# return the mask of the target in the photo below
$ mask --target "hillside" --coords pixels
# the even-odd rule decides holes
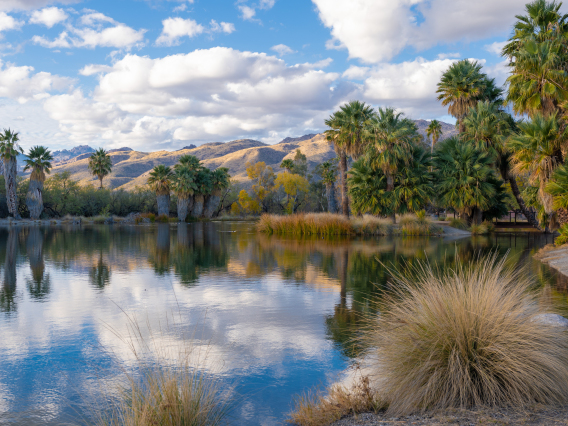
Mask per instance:
[[[173,166],[183,154],[193,155],[200,159],[204,165],[212,169],[225,166],[234,180],[247,182],[245,166],[247,162],[255,163],[261,161],[272,167],[275,172],[281,171],[279,166],[283,159],[293,157],[298,148],[306,155],[310,169],[322,162],[335,157],[335,153],[332,146],[327,142],[322,134],[317,135],[311,134],[296,138],[287,138],[276,144],[270,145],[255,140],[247,139],[237,140],[225,143],[221,142],[206,143],[198,147],[190,146],[180,150],[174,151],[138,152],[126,147],[108,151],[113,163],[113,172],[104,180],[105,186],[130,190],[146,184],[148,174],[154,166],[161,164]],[[99,181],[90,174],[88,169],[89,147],[82,146],[61,153],[54,163],[53,173],[69,171],[73,179],[77,180],[82,184],[90,184],[97,185]],[[455,126],[442,122],[443,132],[442,139],[456,134]],[[420,133],[425,133],[428,122],[424,120],[416,120]]]

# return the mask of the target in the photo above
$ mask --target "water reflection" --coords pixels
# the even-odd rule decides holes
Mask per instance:
[[[497,250],[502,256],[509,250],[514,261],[528,267],[539,285],[549,286],[550,299],[559,306],[568,306],[568,282],[543,265],[532,260],[532,255],[550,239],[505,235],[461,239],[453,241],[434,238],[326,239],[318,238],[295,239],[255,234],[251,225],[232,223],[196,223],[192,224],[117,227],[105,226],[59,228],[22,228],[0,229],[0,266],[2,274],[0,297],[0,406],[15,424],[61,424],[65,416],[72,417],[81,399],[71,384],[78,383],[92,391],[92,365],[107,364],[102,347],[112,350],[122,362],[129,362],[115,335],[100,323],[109,324],[118,330],[125,326],[122,310],[148,316],[151,323],[158,323],[166,312],[181,310],[186,317],[188,330],[198,324],[215,360],[223,363],[225,377],[237,380],[246,398],[236,415],[236,424],[281,424],[293,394],[331,379],[345,367],[359,349],[352,343],[360,327],[362,317],[375,309],[370,301],[388,286],[389,273],[385,265],[396,268],[420,259],[451,264],[456,258],[469,259],[477,253]],[[44,400],[49,394],[49,417],[39,401]],[[16,380],[10,371],[20,371]]]

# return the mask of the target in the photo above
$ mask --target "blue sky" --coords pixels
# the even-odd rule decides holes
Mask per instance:
[[[486,72],[502,85],[508,73],[498,52],[500,44],[509,36],[515,15],[523,12],[525,1],[512,0],[329,0],[83,0],[0,0],[0,127],[12,127],[19,131],[25,148],[40,143],[58,149],[82,144],[112,148],[127,146],[140,150],[176,149],[191,144],[251,137],[272,144],[286,137],[322,131],[324,119],[341,104],[352,99],[361,99],[375,106],[394,106],[413,118],[452,120],[436,100],[435,89],[441,73],[454,61],[470,57],[484,62]]]

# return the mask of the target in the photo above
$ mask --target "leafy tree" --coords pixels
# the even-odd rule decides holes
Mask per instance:
[[[169,216],[170,193],[173,176],[173,173],[170,167],[163,165],[158,165],[153,168],[149,175],[147,182],[156,193],[158,208],[158,215],[164,215]]]
[[[89,168],[92,174],[98,178],[100,182],[100,188],[103,189],[103,178],[110,174],[112,170],[112,162],[110,157],[106,151],[102,147],[92,154],[89,158]]]
[[[481,71],[482,65],[477,62],[466,59],[452,64],[443,74],[438,86],[437,93],[439,93],[438,100],[442,101],[442,106],[448,106],[448,112],[458,120],[460,134],[464,131],[462,120],[472,106],[481,100],[497,101],[500,97],[502,91],[495,86],[494,80],[490,79]]]
[[[274,188],[275,175],[273,169],[264,162],[258,162],[254,164],[250,163],[245,164],[247,175],[253,182],[252,190],[256,199],[261,207],[261,211],[268,211],[270,197]]]
[[[257,214],[261,212],[262,208],[259,202],[248,194],[246,190],[242,189],[239,194],[238,204],[241,210],[248,213],[252,213]],[[236,207],[238,203],[234,203],[232,209],[233,214],[239,210]]]
[[[197,188],[196,181],[196,171],[185,165],[181,165],[177,164],[174,168],[171,180],[171,187],[177,198],[177,212],[179,221],[184,222],[188,214],[193,207],[193,196]]]
[[[17,207],[18,203],[16,190],[17,160],[17,155],[23,153],[23,149],[19,146],[19,134],[9,129],[5,129],[0,135],[0,158],[3,162],[4,175],[5,181],[7,202],[9,214],[18,219],[20,218]]]
[[[344,215],[349,216],[349,207],[347,183],[347,157],[350,156],[356,158],[363,153],[367,142],[365,135],[365,130],[368,123],[374,114],[374,110],[368,105],[363,102],[357,101],[352,101],[342,106],[325,121],[325,124],[329,129],[325,131],[328,142],[333,143],[336,152],[339,158],[339,167],[341,179],[342,211]]]
[[[30,181],[26,201],[31,219],[39,219],[40,216],[44,208],[43,201],[43,188],[46,177],[46,174],[49,174],[51,170],[53,157],[48,149],[42,146],[35,146],[28,152],[28,157],[25,161],[24,171],[31,170]]]
[[[442,127],[441,123],[437,120],[432,120],[426,130],[426,133],[428,138],[432,137],[431,151],[433,154],[434,147],[435,145],[438,141],[443,132],[442,131]]]
[[[300,149],[297,149],[294,157],[293,164],[293,173],[297,174],[301,176],[305,177],[307,176],[308,168],[307,159],[306,155],[303,154]]]
[[[552,230],[556,228],[553,200],[552,196],[545,189],[557,167],[563,163],[562,149],[568,138],[568,129],[561,127],[556,118],[556,113],[547,117],[541,114],[536,114],[531,120],[519,124],[520,132],[509,139],[508,146],[512,152],[514,165],[513,171],[517,173],[528,173],[529,182],[533,185],[538,183],[539,187],[538,195],[545,212],[548,216],[548,222]]]
[[[286,210],[289,214],[293,214],[296,210],[298,206],[297,203],[298,197],[301,192],[308,192],[309,188],[309,183],[306,178],[294,173],[279,173],[276,178],[275,183],[275,189],[282,187],[287,197],[286,200]]]
[[[459,212],[461,216],[469,222],[480,223],[482,218],[482,211],[490,208],[494,197],[497,193],[497,188],[502,185],[495,177],[492,165],[493,159],[489,153],[478,149],[472,143],[462,143],[456,136],[447,139],[439,144],[434,154],[437,184],[435,189],[439,202],[443,207],[452,208]]]

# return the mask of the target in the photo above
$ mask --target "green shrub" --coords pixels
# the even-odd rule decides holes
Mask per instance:
[[[468,226],[467,221],[464,220],[459,218],[454,218],[450,220],[449,226],[457,229],[466,230],[468,229]]]
[[[560,232],[560,236],[556,237],[555,242],[554,242],[556,246],[560,246],[568,243],[568,222],[567,224],[563,224],[558,231]]]

